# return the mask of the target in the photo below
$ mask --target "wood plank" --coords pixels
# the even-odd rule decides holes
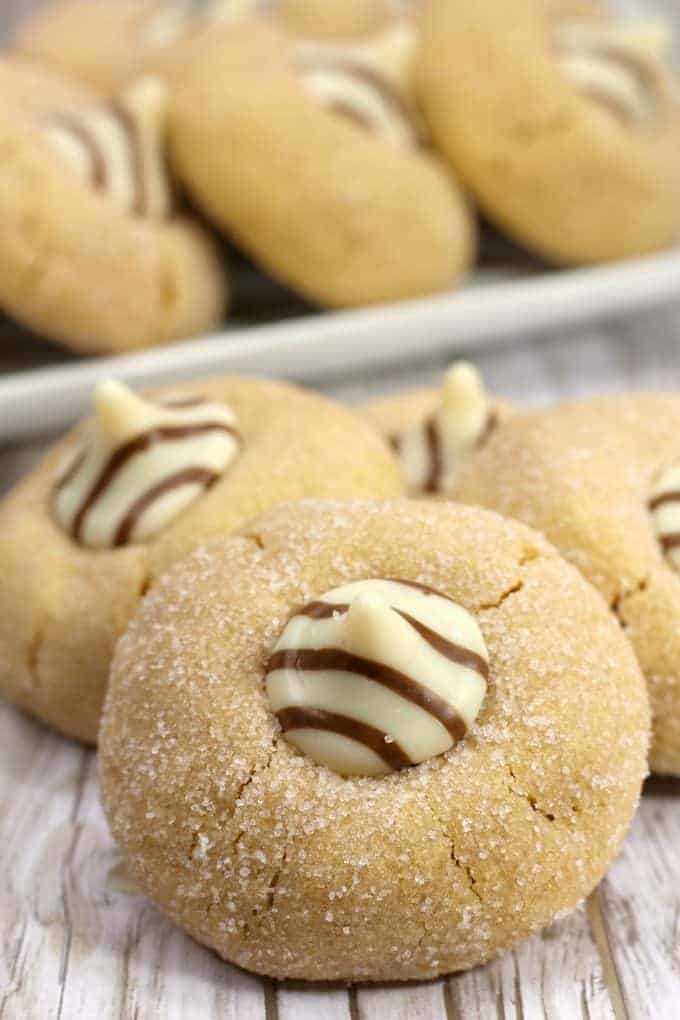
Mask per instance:
[[[677,1020],[680,1015],[680,852],[680,781],[656,778],[650,780],[632,830],[619,857],[601,886],[600,895],[605,933],[628,1017],[632,1020]]]
[[[71,860],[77,836],[75,821],[88,767],[88,753],[70,744],[8,707],[0,706],[1,734],[14,730],[14,735],[0,745],[0,797],[3,801],[0,816],[0,943],[3,947],[0,976],[0,1017],[4,1020],[24,1020],[28,1017],[52,1020],[60,1017],[63,980],[70,953],[69,907],[64,888],[64,876]]]
[[[392,1020],[442,1020],[446,1015],[445,991],[446,983],[442,980],[420,984],[377,986],[368,986],[356,989],[357,1015],[358,1020],[383,1020],[388,1017]]]
[[[602,964],[591,932],[587,914],[583,906],[541,933],[528,940],[515,950],[500,957],[484,967],[450,978],[448,982],[451,1020],[483,1015],[493,1005],[498,1020],[615,1020],[615,1014],[606,985]]]
[[[294,982],[279,984],[276,989],[276,1007],[278,1020],[322,1020],[353,1020],[350,1008],[350,994],[348,988],[341,986],[325,987]]]

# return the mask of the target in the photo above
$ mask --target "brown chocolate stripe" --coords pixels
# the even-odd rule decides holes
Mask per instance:
[[[206,489],[210,488],[219,478],[218,473],[208,469],[197,467],[189,467],[168,477],[152,487],[135,502],[126,514],[118,528],[113,543],[114,547],[119,547],[127,543],[134,528],[145,511],[157,500],[174,489],[191,484],[199,485]]]
[[[321,71],[338,72],[353,77],[373,90],[393,114],[415,127],[412,111],[397,91],[390,87],[389,83],[370,68],[351,59],[329,54],[317,54],[316,56],[308,55],[300,57],[298,62],[305,69],[312,71],[316,70]]]
[[[418,632],[423,639],[436,651],[454,663],[473,670],[482,676],[485,680],[488,679],[489,669],[488,664],[485,659],[469,648],[450,641],[437,632],[432,630],[420,621],[404,611],[398,609],[394,610]]]
[[[676,532],[660,536],[660,541],[663,549],[667,551],[676,548],[680,545],[680,532]]]
[[[393,451],[398,453],[400,451],[402,442],[402,436],[399,434],[391,434],[386,437],[389,445]]]
[[[456,602],[451,597],[440,591],[430,586],[416,581],[399,578],[391,578],[393,577],[384,579],[393,583],[406,586],[422,592],[429,595],[434,595],[452,602]]]
[[[293,613],[291,618],[297,616],[304,616],[313,619],[326,619],[331,618],[337,613],[346,613],[349,608],[349,604],[336,604],[319,601],[315,601],[308,604],[301,609]]]
[[[214,431],[220,431],[230,434],[240,443],[240,435],[233,427],[217,422],[203,422],[178,426],[159,426],[135,437],[114,452],[96,480],[89,494],[81,505],[73,522],[72,533],[74,540],[79,540],[86,515],[110,484],[117,474],[131,458],[160,442],[174,441],[192,437]]]
[[[660,494],[652,498],[649,502],[649,509],[654,510],[663,505],[670,503],[680,502],[680,490],[668,490],[668,491]]]
[[[360,721],[347,716],[318,709],[294,707],[283,709],[276,714],[284,732],[299,729],[310,728],[337,733],[363,744],[375,753],[391,768],[396,771],[414,764],[411,758],[396,741],[387,742],[385,732]]]
[[[142,162],[141,145],[139,134],[135,120],[124,107],[115,103],[110,103],[108,109],[111,115],[117,122],[122,131],[127,145],[132,177],[134,194],[132,212],[139,216],[143,216],[148,213],[148,198],[144,170]]]
[[[348,672],[376,682],[421,708],[440,722],[457,742],[467,733],[465,723],[456,710],[437,694],[405,674],[385,664],[354,655],[341,649],[331,648],[316,649],[283,649],[273,653],[267,665],[267,673],[280,669],[289,669],[301,671],[339,671]]]
[[[466,647],[450,641],[439,633],[433,630],[408,613],[393,606],[391,608],[406,622],[436,651],[452,662],[475,671],[486,680],[489,674],[489,667],[487,661],[477,653]],[[294,616],[304,616],[313,619],[325,619],[332,618],[336,613],[345,614],[349,609],[349,604],[335,604],[318,601],[309,604],[294,614]]]
[[[435,419],[430,417],[424,425],[425,438],[428,452],[429,472],[423,485],[423,491],[433,493],[438,491],[441,484],[443,472],[443,464],[441,444],[439,433]]]
[[[476,442],[476,448],[478,449],[486,443],[499,424],[498,416],[496,412],[491,412],[488,416],[485,425]]]
[[[55,113],[50,116],[48,123],[52,123],[71,134],[81,145],[88,155],[91,165],[90,183],[94,188],[105,189],[108,182],[108,170],[105,156],[95,138],[79,120],[75,115],[64,113]]]
[[[86,450],[81,450],[74,458],[71,464],[61,477],[56,481],[56,490],[57,492],[70,483],[80,470],[84,463],[86,458]]]

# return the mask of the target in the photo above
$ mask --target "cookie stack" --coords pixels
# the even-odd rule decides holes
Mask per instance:
[[[0,505],[0,688],[10,700],[67,734],[99,745],[102,798],[111,829],[138,884],[169,917],[228,961],[272,977],[364,981],[422,979],[477,965],[546,925],[593,890],[615,856],[632,819],[648,767],[651,698],[651,767],[680,775],[680,720],[675,625],[678,616],[678,395],[636,394],[535,411],[520,410],[490,396],[471,365],[455,365],[438,391],[409,393],[354,412],[289,385],[235,376],[138,395],[113,380],[99,384],[91,415]]]
[[[0,216],[3,262],[0,308],[31,328],[82,353],[129,350],[198,334],[224,321],[230,290],[229,273],[217,235],[238,246],[257,266],[314,305],[338,309],[394,301],[450,290],[462,280],[476,259],[476,205],[495,226],[545,260],[566,265],[638,256],[671,245],[680,230],[680,124],[665,25],[619,23],[592,4],[566,0],[480,0],[473,5],[446,0],[412,4],[383,0],[285,0],[216,0],[200,5],[142,0],[57,0],[26,23],[0,66],[0,139],[7,154],[0,168]]]

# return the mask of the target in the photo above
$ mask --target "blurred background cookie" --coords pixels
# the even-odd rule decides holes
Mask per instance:
[[[116,92],[131,79],[163,59],[164,52],[203,22],[219,22],[246,14],[260,6],[256,0],[216,0],[200,6],[188,0],[54,0],[42,6],[19,28],[13,44],[16,51],[36,61],[62,70],[107,93]]]
[[[676,239],[680,226],[680,122],[671,74],[666,64],[667,34],[658,27],[572,13],[572,4],[546,4],[545,0],[519,0],[511,5],[495,0],[464,4],[451,0],[430,0],[421,19],[423,42],[418,61],[418,89],[433,138],[487,215],[511,235],[552,261],[586,263],[635,256],[662,248]]]
[[[207,31],[187,45],[171,80],[170,138],[175,167],[196,204],[266,269],[312,301],[329,306],[355,306],[424,295],[453,286],[470,264],[475,251],[474,226],[468,206],[453,179],[421,144],[419,120],[393,69],[391,49],[384,68],[378,57],[379,49],[339,52],[337,46],[295,47],[290,38],[270,25],[252,22],[235,27]]]
[[[680,775],[680,590],[673,542],[673,499],[679,487],[666,473],[680,462],[680,397],[676,394],[649,393],[603,397],[519,414],[498,426],[483,449],[463,467],[453,491],[453,497],[492,508],[540,529],[603,594],[632,643],[649,684],[653,716],[653,739],[649,764],[654,771]]]
[[[194,335],[213,328],[224,316],[226,301],[226,274],[210,235],[188,217],[179,216],[165,155],[166,89],[158,79],[144,78],[133,84],[116,101],[104,101],[89,90],[40,67],[13,59],[0,61],[0,139],[4,155],[0,165],[0,307],[23,324],[80,352],[121,352]]]
[[[142,400],[120,385],[105,385],[96,393],[96,416],[51,450],[42,464],[9,495],[0,508],[0,569],[4,578],[0,593],[0,689],[7,698],[69,735],[94,744],[113,647],[146,590],[169,565],[209,536],[227,533],[278,501],[312,496],[342,497],[393,496],[402,491],[398,469],[386,445],[355,414],[310,392],[263,380],[230,377],[200,382]]]

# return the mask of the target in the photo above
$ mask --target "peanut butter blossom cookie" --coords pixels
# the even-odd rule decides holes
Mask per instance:
[[[362,980],[422,979],[474,966],[540,928],[588,894],[615,855],[635,808],[646,767],[649,715],[645,686],[631,649],[600,597],[537,533],[481,509],[405,501],[389,503],[308,501],[275,509],[234,537],[216,539],[173,567],[143,603],[117,649],[103,722],[100,749],[102,793],[111,828],[138,882],[162,910],[200,941],[242,967],[279,978]]]
[[[7,698],[66,733],[94,743],[114,644],[149,586],[175,560],[208,536],[227,533],[278,501],[314,495],[345,496],[394,496],[402,489],[397,467],[386,446],[352,413],[310,393],[277,383],[235,377],[203,381],[170,393],[142,397],[113,381],[102,383],[94,394],[94,416],[52,450],[42,465],[10,494],[0,508],[0,690]]]
[[[166,88],[157,77],[136,80],[116,101],[109,101],[42,68],[14,60],[0,61],[0,137],[5,155],[0,163],[0,308],[24,324],[76,350],[86,352],[123,351],[193,335],[216,325],[225,309],[225,276],[211,239],[197,224],[177,214],[165,154]]]
[[[649,686],[653,718],[653,735],[650,762],[654,771],[680,775],[680,588],[679,570],[680,530],[680,395],[647,393],[602,397],[518,415],[500,426],[460,474],[454,489],[454,497],[495,509],[542,530],[603,594],[633,645]]]
[[[439,390],[433,389],[412,390],[376,401],[365,408],[365,414],[370,423],[384,435],[399,459],[406,484],[412,495],[425,495],[443,498],[451,491],[461,467],[472,454],[483,446],[499,422],[511,413],[510,408],[494,399],[487,393],[478,371],[468,363],[460,362],[452,365],[446,374]]]
[[[338,42],[301,40],[277,29],[274,24],[252,19],[235,26],[213,27],[189,39],[167,66],[171,86],[171,142],[175,166],[197,205],[268,271],[311,300],[328,306],[351,306],[422,295],[451,287],[468,267],[474,252],[474,229],[468,206],[454,181],[424,145],[423,124],[414,102],[409,80],[418,37],[412,22],[396,20],[371,38]]]
[[[667,51],[668,35],[656,25],[618,22],[568,2],[481,0],[466,4],[453,0],[428,0],[422,21],[422,43],[417,66],[418,90],[433,138],[489,217],[520,241],[547,257],[560,262],[596,262],[654,251],[675,241],[680,227],[680,119]]]

